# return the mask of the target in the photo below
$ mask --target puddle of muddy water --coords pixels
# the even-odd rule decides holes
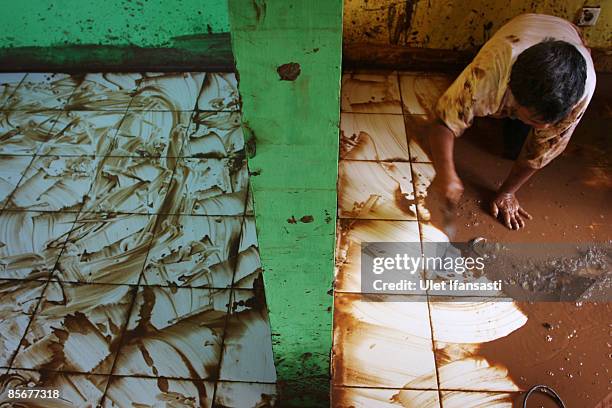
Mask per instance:
[[[602,152],[610,152],[610,142],[590,132],[604,127],[605,118],[590,117],[591,123],[578,128],[566,152],[534,176],[519,192],[517,196],[524,208],[534,216],[521,231],[511,231],[488,214],[488,203],[512,166],[512,162],[501,158],[501,123],[487,119],[480,121],[456,143],[455,154],[458,172],[464,183],[465,193],[453,216],[454,241],[465,242],[476,237],[483,237],[492,242],[515,243],[571,243],[609,246],[612,235],[612,181],[609,161]],[[536,384],[547,384],[559,393],[568,407],[594,407],[612,392],[612,303],[608,302],[516,302],[517,306],[527,318],[526,324],[505,337],[478,345],[476,354],[486,359],[490,364],[507,368],[509,377],[523,391]],[[441,205],[442,201],[435,191],[428,189],[426,205],[431,214],[430,224],[442,231],[451,231]],[[425,163],[415,163],[413,167],[417,197],[420,183],[427,187],[431,182],[432,166]],[[577,268],[570,254],[566,254],[567,263],[563,267],[563,256],[559,256],[560,274],[573,279],[588,270]],[[529,407],[557,407],[547,396],[539,395],[530,400]],[[436,356],[441,364],[449,363],[443,347]],[[522,406],[522,396],[515,401],[515,406]],[[609,258],[606,272],[610,273]],[[428,146],[420,144],[426,152]]]

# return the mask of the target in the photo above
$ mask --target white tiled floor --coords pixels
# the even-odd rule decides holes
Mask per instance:
[[[62,389],[62,397],[76,406],[163,406],[214,406],[255,407],[275,400],[276,379],[266,307],[255,294],[261,271],[252,208],[248,203],[248,179],[236,79],[233,73],[203,73],[93,74],[78,77],[62,74],[0,74],[0,195],[2,211],[0,215],[0,307],[11,319],[2,324],[0,355],[1,388],[27,383]]]
[[[527,319],[513,303],[497,302],[446,302],[425,297],[368,295],[360,291],[360,243],[365,242],[397,242],[448,241],[447,235],[430,224],[424,200],[434,175],[423,131],[431,117],[436,100],[451,82],[450,77],[404,73],[364,74],[344,74],[342,94],[341,152],[339,165],[338,202],[339,215],[337,234],[333,359],[333,407],[474,407],[510,407],[517,387],[504,369],[472,355],[480,344],[504,336],[523,325]],[[454,359],[444,360],[445,353],[451,353]]]

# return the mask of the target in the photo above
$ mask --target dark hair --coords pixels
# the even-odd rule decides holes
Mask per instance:
[[[585,59],[577,48],[569,43],[552,39],[547,39],[524,50],[517,58],[512,67],[509,86],[517,102],[521,105],[531,110],[545,123],[555,123],[564,118],[583,95],[586,81],[586,63]]]

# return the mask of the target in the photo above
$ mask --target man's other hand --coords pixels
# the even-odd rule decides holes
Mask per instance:
[[[461,180],[456,173],[452,172],[446,173],[442,172],[437,174],[434,182],[434,187],[440,191],[443,196],[446,200],[446,204],[453,206],[457,205],[464,191],[464,187]]]
[[[518,230],[526,225],[523,218],[532,219],[531,215],[521,207],[516,197],[513,193],[499,193],[495,198],[491,204],[491,213],[496,218],[501,215],[502,221],[509,229]]]

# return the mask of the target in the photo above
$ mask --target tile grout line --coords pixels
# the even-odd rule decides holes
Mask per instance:
[[[406,137],[406,141],[410,159],[411,182],[412,184],[415,203],[415,212],[418,225],[421,253],[424,254],[422,227],[422,224],[419,212],[417,194],[418,193],[415,181],[415,172],[413,167],[412,154],[410,147],[410,141],[408,137],[409,132],[408,131],[405,116],[406,115],[401,83],[400,75],[398,71],[397,76],[402,112],[402,116]],[[431,339],[432,354],[434,361],[434,367],[436,375],[436,383],[438,392],[439,406],[443,408],[443,402],[442,393],[440,390],[440,377],[436,352],[433,326],[429,290],[426,290],[426,296],[428,316]]]
[[[232,312],[232,304],[234,297],[235,289],[235,282],[236,274],[239,262],[240,250],[240,245],[242,241],[243,229],[246,223],[249,199],[249,195],[251,191],[251,180],[250,171],[248,167],[248,159],[245,154],[245,159],[247,163],[247,175],[248,173],[247,189],[245,197],[245,201],[243,207],[240,238],[238,243],[230,288],[230,293],[227,312],[223,331],[217,373],[217,377],[214,384],[211,406],[214,407],[218,389],[218,384],[221,380],[221,372],[225,350],[225,342],[230,319]],[[257,233],[256,235],[257,243],[259,248]],[[242,112],[240,111],[241,120],[242,122]],[[263,267],[262,269],[262,277],[263,275]]]

